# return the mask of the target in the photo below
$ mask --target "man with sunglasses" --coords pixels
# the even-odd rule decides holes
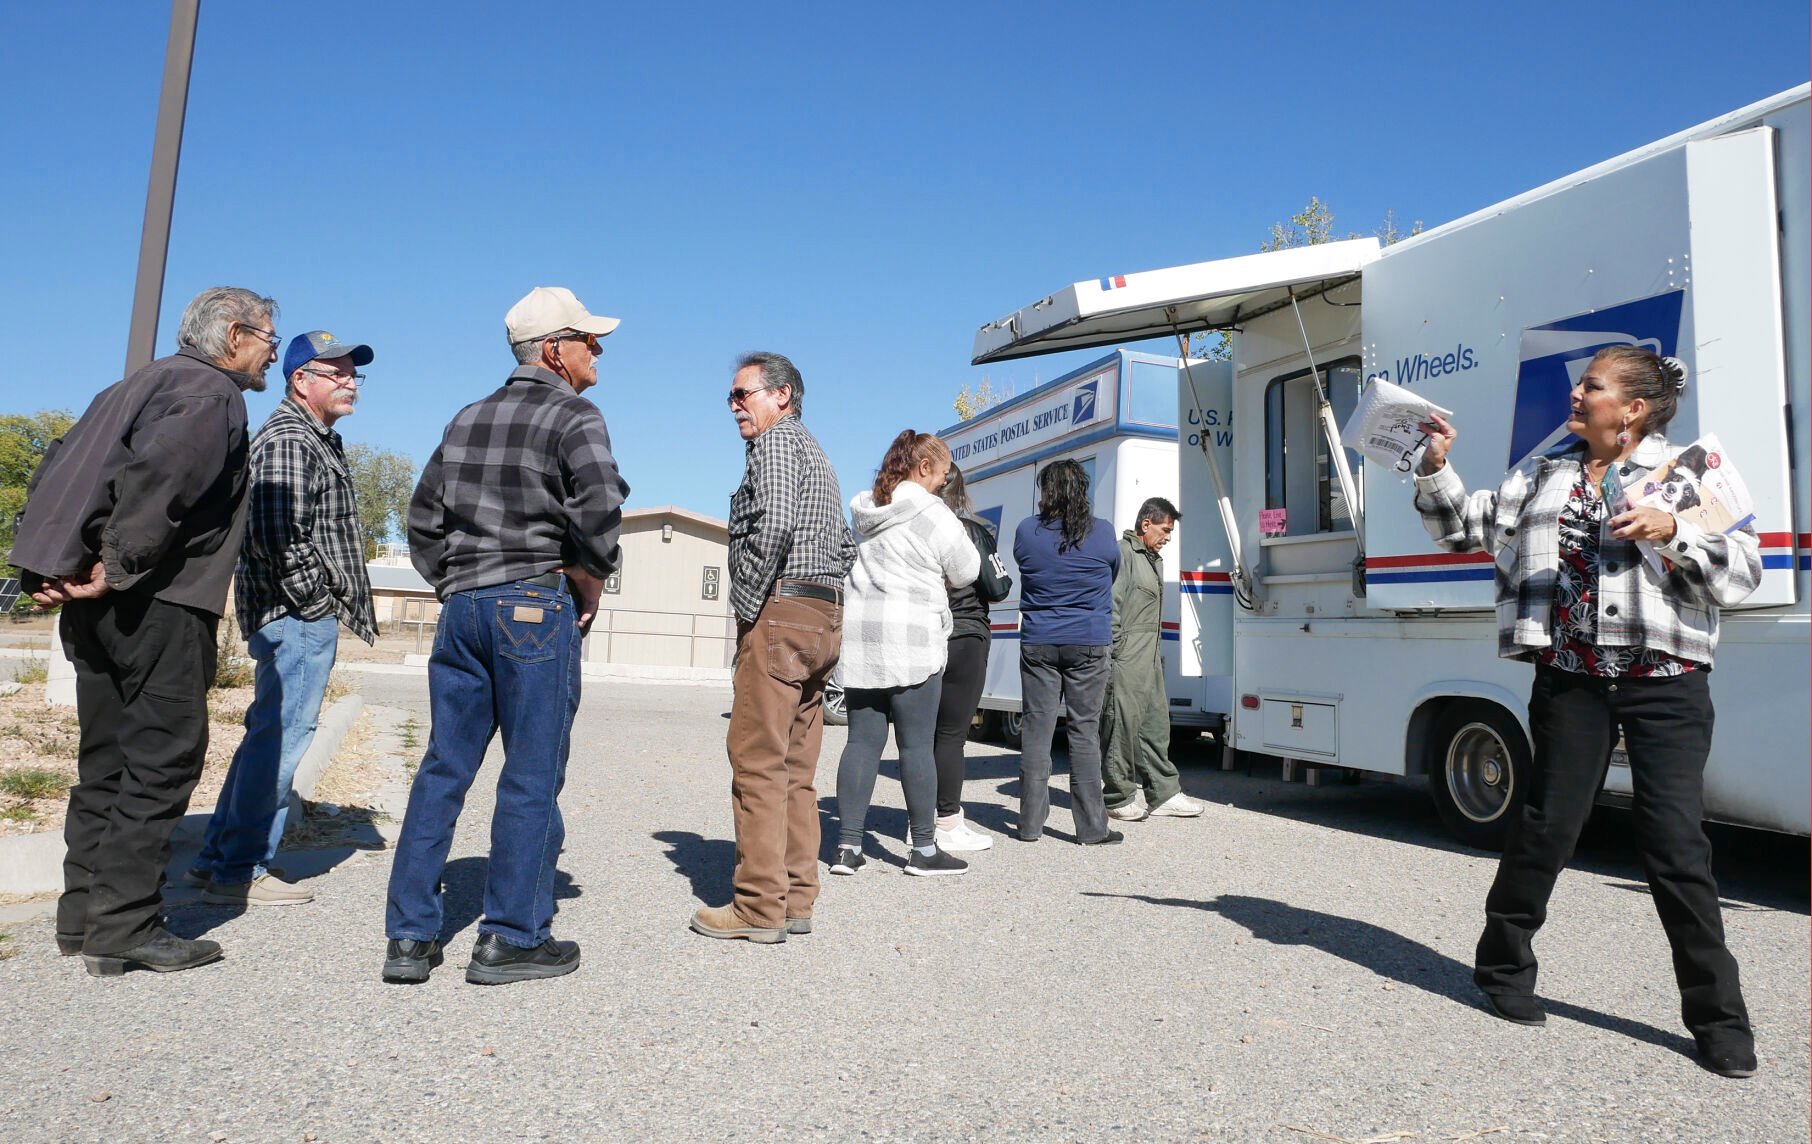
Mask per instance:
[[[775,353],[753,353],[739,360],[727,400],[745,444],[745,475],[731,502],[728,560],[738,639],[733,679],[734,695],[726,745],[731,765],[736,854],[731,903],[696,911],[690,928],[703,936],[771,944],[811,931],[813,907],[818,893],[819,814],[814,785],[822,733],[822,695],[841,648],[842,584],[856,555],[836,475],[819,444],[801,421],[804,385],[791,360]]]
[[[351,474],[335,422],[353,411],[364,376],[356,371],[375,357],[368,344],[342,342],[328,331],[314,331],[292,338],[283,359],[288,391],[251,442],[247,531],[234,581],[237,619],[254,663],[254,698],[244,717],[245,736],[235,754],[189,880],[202,886],[206,902],[245,906],[293,905],[312,901],[312,890],[281,879],[270,868],[284,833],[295,771],[313,738],[337,648],[340,624],[370,644],[376,634],[363,537]]]
[[[383,981],[421,983],[442,960],[440,936],[444,920],[441,879],[460,812],[492,737],[501,730],[505,754],[497,786],[482,922],[466,973],[467,982],[493,985],[564,975],[579,967],[579,946],[551,938],[554,879],[565,831],[556,798],[562,786],[580,690],[580,641],[596,610],[604,579],[620,566],[619,532],[627,486],[617,472],[603,415],[583,393],[596,384],[600,338],[616,329],[619,320],[590,314],[569,289],[542,287],[532,291],[505,314],[506,334],[519,365],[501,389],[456,414],[415,489],[408,520],[412,563],[435,588],[442,605],[429,671],[432,724],[426,751],[413,782],[389,882]]]
[[[57,908],[56,943],[63,955],[82,954],[90,975],[115,976],[133,968],[180,971],[220,958],[219,944],[170,934],[159,915],[171,832],[185,811],[205,761],[208,733],[206,692],[216,667],[216,634],[243,534],[247,449],[244,389],[264,390],[264,373],[276,359],[275,301],[242,288],[216,287],[199,293],[185,308],[176,335],[180,351],[146,365],[98,394],[66,437],[52,443],[33,477],[9,561],[24,570],[24,586],[42,607],[61,606],[60,635],[75,669],[80,741],[77,784],[70,793],[66,822],[65,891]]]

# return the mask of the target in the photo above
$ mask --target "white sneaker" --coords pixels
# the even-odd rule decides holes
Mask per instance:
[[[937,846],[946,851],[953,852],[975,852],[991,849],[993,844],[992,836],[971,827],[965,819],[959,817],[951,828],[938,827],[935,832],[935,841]]]
[[[1118,807],[1108,810],[1108,815],[1112,818],[1119,821],[1132,822],[1141,821],[1150,814],[1142,791],[1135,794],[1132,800]]]
[[[1205,810],[1204,804],[1179,792],[1157,806],[1150,809],[1150,816],[1191,817],[1200,816]]]

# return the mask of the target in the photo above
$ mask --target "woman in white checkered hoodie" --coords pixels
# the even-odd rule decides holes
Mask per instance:
[[[946,586],[964,587],[979,575],[980,555],[960,521],[938,496],[952,466],[949,450],[936,436],[907,429],[892,442],[872,487],[851,500],[852,524],[858,540],[857,555],[846,582],[839,674],[846,696],[849,739],[840,761],[837,787],[841,836],[832,874],[854,874],[866,862],[862,855],[866,818],[890,722],[894,727],[908,812],[911,849],[905,873],[920,876],[962,874],[968,866],[934,845],[936,780],[933,744],[951,621]]]

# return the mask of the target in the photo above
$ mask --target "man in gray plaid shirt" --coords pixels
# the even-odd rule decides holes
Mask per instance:
[[[821,741],[823,688],[838,659],[841,643],[842,583],[856,555],[836,476],[816,438],[802,425],[803,382],[793,362],[778,354],[760,353],[743,356],[734,375],[728,402],[746,446],[745,477],[732,498],[729,524],[731,596],[739,627],[728,743],[736,837],[732,903],[695,912],[690,928],[705,936],[775,943],[808,931],[819,886],[817,863],[820,828],[814,781]]]
[[[236,751],[189,881],[202,885],[204,901],[249,906],[293,905],[312,901],[312,891],[279,878],[270,868],[284,832],[295,770],[313,738],[337,648],[340,624],[370,644],[376,633],[362,534],[351,476],[335,422],[353,411],[364,376],[356,371],[374,359],[369,345],[342,342],[327,330],[293,337],[283,358],[288,391],[250,445],[247,529],[234,579],[238,623],[254,662],[254,699],[245,716],[245,737]]]

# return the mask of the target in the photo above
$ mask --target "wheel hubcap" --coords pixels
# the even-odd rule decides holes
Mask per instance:
[[[1509,763],[1507,747],[1494,729],[1482,723],[1469,723],[1454,736],[1447,753],[1446,780],[1454,805],[1468,819],[1481,824],[1492,822],[1503,814],[1514,793],[1514,775]]]

